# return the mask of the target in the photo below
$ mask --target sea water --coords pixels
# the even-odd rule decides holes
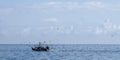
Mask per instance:
[[[48,52],[40,52],[32,51],[31,48],[33,45],[29,45],[17,44],[1,44],[0,47],[0,60],[120,60],[120,45],[105,45],[89,44],[53,44],[49,45],[50,49]]]

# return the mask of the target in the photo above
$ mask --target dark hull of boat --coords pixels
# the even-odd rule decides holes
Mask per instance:
[[[34,51],[49,51],[49,49],[45,48],[38,49],[34,48],[31,49]]]

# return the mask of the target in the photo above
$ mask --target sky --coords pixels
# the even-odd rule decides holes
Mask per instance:
[[[120,0],[0,0],[0,44],[21,44],[34,43],[38,43],[39,41],[43,42],[46,41],[46,43],[51,44],[120,44],[120,4]]]

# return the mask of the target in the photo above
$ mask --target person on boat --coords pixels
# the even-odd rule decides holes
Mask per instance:
[[[49,47],[48,46],[45,48],[49,50]]]

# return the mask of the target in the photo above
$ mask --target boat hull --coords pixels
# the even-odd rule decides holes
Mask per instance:
[[[33,48],[32,46],[32,50],[35,51],[49,51],[49,49],[45,48]]]

